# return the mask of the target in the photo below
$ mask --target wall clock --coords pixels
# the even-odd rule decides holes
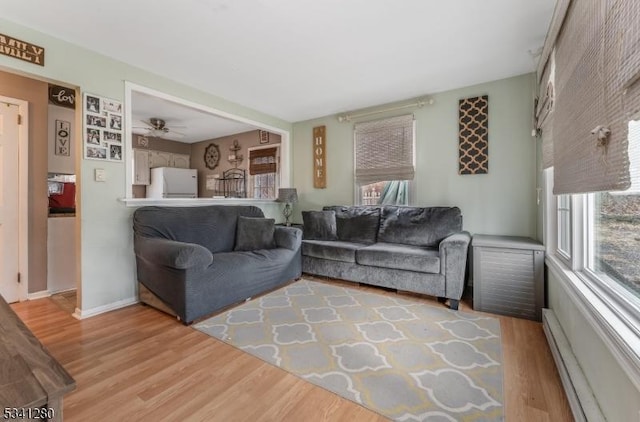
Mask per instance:
[[[204,160],[206,167],[213,170],[218,166],[220,155],[219,149],[218,145],[212,143],[206,147],[204,155]]]

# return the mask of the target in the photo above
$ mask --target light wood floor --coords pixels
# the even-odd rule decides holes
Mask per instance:
[[[148,307],[137,305],[79,321],[63,310],[50,298],[13,304],[13,308],[31,330],[76,380],[78,389],[64,398],[64,418],[68,421],[134,420],[139,421],[283,421],[382,421],[386,419],[343,398],[311,384],[178,322],[174,318]],[[503,344],[505,411],[506,421],[573,421],[572,416],[540,323],[500,316]],[[416,297],[429,305],[443,306],[428,298]],[[461,304],[461,310],[473,312],[467,302]],[[379,289],[372,289],[385,294],[397,294]]]
[[[70,314],[74,313],[76,306],[77,300],[77,296],[75,288],[74,290],[71,290],[53,294],[50,298],[58,305],[61,309]]]

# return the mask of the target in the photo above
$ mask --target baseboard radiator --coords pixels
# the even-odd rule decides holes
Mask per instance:
[[[543,328],[556,365],[573,414],[575,420],[581,422],[595,422],[606,421],[603,416],[587,380],[554,313],[552,309],[543,309]]]

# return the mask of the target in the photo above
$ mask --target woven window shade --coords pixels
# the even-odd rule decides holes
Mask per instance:
[[[557,0],[550,25],[545,40],[543,47],[537,72],[538,82],[541,83],[544,73],[554,49],[556,41],[561,29],[569,6],[572,0]]]
[[[413,162],[413,144],[414,134],[413,115],[405,115],[396,117],[355,124],[355,179],[357,184],[364,185],[382,181],[401,180],[413,180],[415,172]]]
[[[272,173],[277,173],[277,148],[266,148],[264,149],[251,150],[249,153],[249,174],[252,175]]]
[[[555,68],[555,62],[553,51],[544,69],[541,81],[539,85],[538,103],[536,110],[536,116],[537,128],[541,131],[542,141],[542,152],[543,168],[548,168],[553,166],[553,136],[552,132],[553,122],[553,113],[555,97],[555,88],[554,84]]]
[[[638,15],[640,2],[630,1],[585,0],[571,2],[563,27],[556,43],[556,102],[552,129],[554,141],[554,194],[626,190],[630,184],[627,130],[630,113],[640,105],[639,90],[633,82],[640,69]],[[591,132],[600,125],[610,131],[608,139],[601,143]]]
[[[622,63],[618,72],[623,91],[623,105],[626,115],[629,119],[640,120],[640,10],[640,2],[636,0],[624,2],[629,4],[624,5],[625,10],[619,16],[620,22],[620,26],[625,29],[622,33],[623,38],[622,43]]]

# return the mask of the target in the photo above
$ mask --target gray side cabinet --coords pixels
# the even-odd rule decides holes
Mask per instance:
[[[544,246],[533,239],[522,237],[483,235],[474,235],[472,242],[473,290],[473,306],[475,310],[525,318],[540,321],[544,304]]]

